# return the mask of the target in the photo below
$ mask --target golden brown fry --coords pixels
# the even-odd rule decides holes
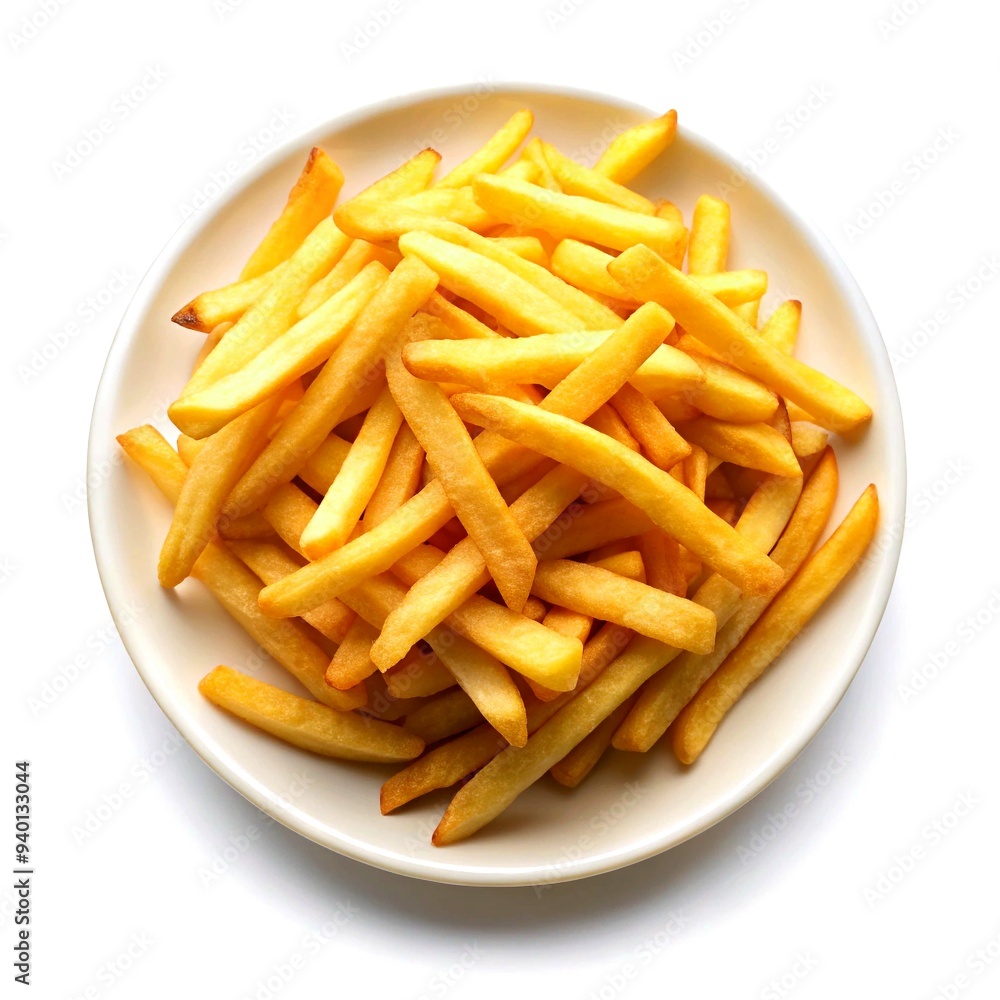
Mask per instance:
[[[619,414],[650,460],[661,469],[667,470],[691,453],[691,446],[673,426],[651,400],[628,383],[620,389],[611,400],[611,404]]]
[[[647,514],[621,497],[592,504],[579,504],[567,509],[553,524],[534,540],[533,546],[539,559],[564,558],[586,552],[611,542],[641,534],[654,526]]]
[[[497,338],[488,342],[455,340],[427,340],[406,345],[402,356],[408,369],[420,378],[464,384],[487,391],[498,385],[508,383],[533,383],[553,388],[610,337],[611,331],[582,331],[520,338]],[[655,387],[656,394],[695,391],[704,380],[700,364],[676,348],[661,344],[629,380],[641,391]]]
[[[437,283],[437,276],[418,261],[404,262],[397,267],[359,315],[347,337],[311,384],[297,407],[284,422],[276,435],[233,490],[225,506],[225,513],[236,516],[258,509],[277,486],[290,480],[338,424],[361,387],[381,382],[383,355],[402,339],[404,327],[417,309],[427,300]]]
[[[438,274],[444,287],[488,312],[507,328],[521,336],[575,329],[581,325],[580,319],[545,293],[501,264],[469,249],[424,232],[406,232],[399,239],[399,248],[406,258],[421,260]]]
[[[517,112],[475,153],[457,166],[438,182],[438,187],[451,188],[461,187],[470,183],[473,177],[480,173],[495,173],[510,158],[530,132],[534,121],[534,115],[530,110],[524,109]]]
[[[565,787],[575,788],[588,776],[604,754],[612,745],[612,738],[618,726],[628,713],[635,699],[634,695],[617,708],[571,751],[548,771],[555,780]]]
[[[404,422],[398,431],[390,449],[383,473],[364,511],[364,526],[366,531],[377,525],[415,495],[419,485],[425,457],[423,449],[408,424]]]
[[[344,176],[338,165],[320,148],[314,146],[299,177],[290,192],[285,207],[242,269],[240,276],[241,281],[258,277],[288,259],[320,222],[329,217],[344,182]]]
[[[432,743],[472,728],[482,722],[482,715],[472,700],[464,690],[446,691],[407,716],[405,723],[407,730],[419,736],[427,743]]]
[[[799,476],[801,471],[791,445],[779,431],[765,423],[733,424],[707,417],[702,417],[679,425],[678,430],[684,438],[723,460],[746,468],[755,469],[781,476]]]
[[[732,360],[741,370],[762,380],[781,395],[805,408],[821,426],[838,433],[845,433],[868,422],[872,415],[871,409],[854,393],[827,376],[786,355],[761,339],[754,329],[689,278],[668,264],[646,247],[638,246],[626,251],[608,266],[612,275],[643,300],[654,300],[667,307],[689,333]]]
[[[667,257],[675,255],[687,236],[685,230],[671,221],[627,210],[588,198],[554,192],[525,182],[482,174],[473,179],[473,191],[477,202],[494,217],[515,225],[521,230],[541,228],[560,238],[573,238],[621,250],[640,242]]]
[[[344,288],[371,263],[376,262],[391,271],[400,261],[400,255],[394,251],[383,248],[363,240],[354,240],[328,274],[315,283],[305,295],[297,309],[297,316],[301,320],[313,313]]]
[[[360,618],[355,618],[337,649],[327,669],[325,677],[327,683],[338,690],[345,690],[351,688],[371,675],[377,669],[370,657],[370,649],[378,634],[378,629]]]
[[[335,434],[330,434],[299,471],[299,477],[317,493],[326,494],[342,467],[352,444]]]
[[[649,635],[682,649],[709,652],[713,646],[717,620],[712,612],[694,603],[599,567],[570,560],[546,560],[539,564],[532,589],[534,594],[549,602],[624,626],[644,635]]]
[[[402,698],[425,697],[440,693],[455,686],[457,682],[434,652],[425,653],[417,651],[406,658],[399,664],[383,675],[389,692],[394,696]]]
[[[386,386],[373,408],[369,410],[336,478],[323,498],[315,514],[303,532],[300,542],[301,548],[310,559],[316,559],[344,543],[356,526],[382,475],[396,434],[402,422],[402,415]]]
[[[722,719],[752,683],[760,677],[809,621],[858,561],[870,543],[878,523],[878,497],[874,485],[870,485],[826,543],[807,561],[750,630],[739,645],[681,713],[672,732],[674,753],[682,763],[692,764],[705,748]]]
[[[542,141],[541,148],[548,164],[561,189],[567,194],[583,196],[628,210],[653,215],[656,209],[651,201],[612,180],[604,173],[584,166],[571,159],[549,144]]]
[[[661,117],[633,126],[615,137],[601,156],[594,169],[620,184],[627,184],[668,148],[676,135],[677,121],[677,111],[671,110]]]
[[[218,666],[201,680],[198,690],[215,704],[261,729],[291,744],[325,756],[361,761],[388,762],[414,759],[423,751],[424,741],[401,727],[364,718],[354,713],[336,711],[326,706],[302,698],[225,666]]]
[[[521,610],[529,593],[536,560],[533,552],[480,458],[466,429],[439,387],[411,376],[397,357],[388,359],[387,375],[391,392],[423,449],[454,510],[481,554],[507,605],[517,612]]]
[[[829,436],[826,432],[808,422],[796,421],[790,424],[791,431],[792,447],[795,454],[800,460],[820,453],[826,448]]]
[[[688,270],[691,275],[712,274],[725,270],[730,240],[730,207],[725,201],[710,195],[703,195],[697,200],[694,210],[688,250]]]
[[[235,282],[228,285],[202,293],[173,315],[172,321],[184,327],[206,333],[225,323],[231,324],[237,321],[263,293],[287,268],[287,263],[283,263],[271,270],[251,279]]]
[[[789,300],[782,303],[771,315],[760,331],[760,337],[776,349],[786,354],[793,355],[801,319],[801,303],[795,300]]]

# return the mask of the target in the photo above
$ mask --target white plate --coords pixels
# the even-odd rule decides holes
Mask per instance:
[[[348,196],[426,145],[441,149],[446,167],[467,155],[518,107],[533,108],[537,132],[570,154],[594,159],[615,132],[655,112],[602,96],[562,90],[484,86],[477,91],[457,90],[412,96],[341,116],[287,143],[181,228],[144,278],[119,328],[98,390],[89,445],[90,523],[103,586],[126,648],[148,688],[173,724],[210,767],[255,805],[301,835],[349,857],[398,873],[445,882],[487,885],[519,885],[568,880],[616,869],[657,854],[710,827],[753,797],[780,773],[816,734],[844,694],[872,641],[888,599],[899,551],[905,492],[905,464],[900,410],[888,357],[872,316],[854,280],[826,241],[756,179],[743,177],[735,161],[689,131],[683,123],[672,149],[641,177],[640,191],[678,202],[688,217],[699,193],[724,191],[734,214],[733,266],[766,268],[773,286],[805,302],[799,356],[853,387],[872,405],[876,417],[860,443],[835,442],[842,477],[835,524],[869,481],[878,485],[884,515],[874,554],[845,583],[775,668],[735,708],[695,767],[685,773],[661,745],[644,755],[612,754],[578,790],[567,791],[544,779],[483,831],[464,843],[436,850],[428,840],[449,796],[442,792],[386,818],[378,810],[378,787],[393,769],[320,759],[263,735],[208,704],[196,691],[197,680],[218,662],[244,667],[256,655],[247,637],[194,581],[170,595],[156,584],[157,554],[169,522],[169,508],[140,471],[117,459],[114,435],[136,425],[153,421],[173,440],[164,410],[186,378],[202,336],[171,325],[169,316],[198,292],[230,281],[277,210],[312,144],[324,146],[345,170]],[[305,766],[315,782],[290,797],[291,777]],[[285,685],[282,669],[266,661],[258,676]],[[116,613],[135,600],[144,610],[138,618]]]

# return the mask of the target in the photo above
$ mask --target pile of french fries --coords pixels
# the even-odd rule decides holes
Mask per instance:
[[[530,135],[533,115],[517,112],[479,151],[435,181],[440,154],[428,148],[339,206],[343,174],[327,153],[314,148],[282,211],[233,284],[199,294],[173,320],[206,336],[189,379],[168,413],[180,432],[175,449],[149,425],[126,432],[118,440],[175,508],[157,570],[164,588],[195,577],[301,687],[296,694],[220,665],[199,684],[204,697],[267,733],[318,754],[364,761],[408,763],[381,786],[383,814],[432,791],[460,785],[432,838],[442,846],[476,833],[546,772],[565,787],[580,784],[609,749],[647,752],[665,736],[680,763],[692,765],[741,694],[775,661],[857,562],[873,537],[879,512],[875,486],[869,486],[826,542],[815,551],[837,496],[837,463],[827,435],[859,433],[873,414],[856,394],[793,356],[802,308],[791,300],[758,323],[768,275],[760,270],[728,270],[730,206],[709,194],[698,199],[688,226],[676,204],[648,199],[627,186],[675,137],[674,111],[620,134],[591,168]]]

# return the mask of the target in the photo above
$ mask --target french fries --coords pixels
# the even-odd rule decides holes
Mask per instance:
[[[860,434],[873,414],[854,392],[793,357],[802,316],[795,299],[760,317],[769,274],[728,258],[736,218],[728,203],[710,194],[684,205],[631,190],[630,181],[670,147],[678,125],[675,111],[617,135],[592,167],[532,134],[534,116],[516,111],[483,145],[435,182],[441,154],[425,148],[345,202],[335,204],[345,178],[329,155],[315,148],[277,218],[233,281],[195,296],[173,319],[207,335],[169,416],[180,431],[176,453],[156,430],[142,426],[120,436],[121,445],[175,507],[156,571],[165,588],[196,578],[300,686],[295,694],[220,665],[206,673],[198,689],[219,708],[300,749],[342,759],[407,765],[383,784],[379,808],[386,814],[435,789],[458,787],[431,840],[442,847],[474,834],[545,773],[568,790],[580,784],[608,753],[649,751],[669,729],[675,756],[688,765],[703,751],[727,712],[805,626],[862,555],[878,524],[878,495],[871,485],[830,539],[812,556],[838,494],[831,434]]]

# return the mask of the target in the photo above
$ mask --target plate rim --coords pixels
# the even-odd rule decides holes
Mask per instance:
[[[153,699],[188,745],[220,778],[257,808],[300,835],[343,856],[395,874],[447,884],[508,887],[565,882],[607,873],[653,857],[696,837],[746,805],[785,771],[823,728],[853,682],[878,631],[893,588],[905,529],[906,465],[904,429],[899,395],[887,348],[869,304],[850,270],[826,235],[756,173],[749,173],[737,158],[685,124],[678,127],[688,143],[732,169],[780,209],[807,242],[842,293],[868,347],[875,379],[888,397],[878,417],[887,426],[889,462],[885,474],[899,484],[892,510],[882,509],[882,523],[897,526],[881,550],[878,572],[862,618],[843,660],[850,665],[826,702],[816,710],[817,725],[789,751],[775,754],[692,821],[669,835],[649,836],[627,847],[592,855],[561,865],[472,865],[448,863],[444,849],[440,859],[409,858],[331,830],[301,810],[276,800],[259,781],[198,728],[179,726],[169,684],[132,652],[141,623],[118,614],[113,553],[107,551],[113,542],[101,524],[102,490],[88,491],[88,522],[101,586],[126,653]],[[87,463],[88,482],[105,440],[114,397],[107,389],[119,375],[136,328],[164,277],[213,219],[293,149],[314,145],[329,132],[355,126],[374,116],[430,101],[469,96],[476,84],[467,83],[416,91],[371,103],[325,119],[290,135],[256,162],[216,199],[180,223],[143,275],[116,329],[97,385],[88,436]],[[609,104],[651,118],[661,113],[629,99],[588,89],[530,82],[490,82],[490,96],[540,94]]]

